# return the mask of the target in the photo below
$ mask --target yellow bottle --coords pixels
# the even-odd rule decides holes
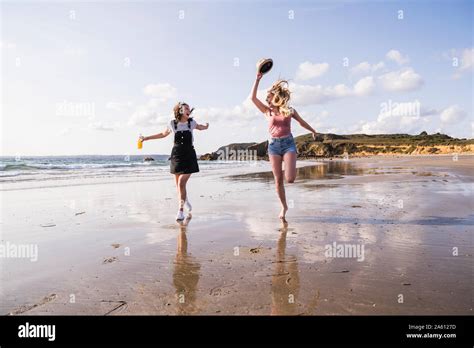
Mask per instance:
[[[141,136],[142,138],[141,133],[138,140],[138,149],[142,149],[143,145],[143,142]]]

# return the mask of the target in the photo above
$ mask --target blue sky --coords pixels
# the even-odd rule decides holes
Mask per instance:
[[[181,99],[196,108],[195,117],[201,123],[210,122],[210,129],[194,135],[198,153],[208,152],[230,142],[264,141],[268,136],[266,121],[247,100],[255,75],[255,64],[262,57],[272,57],[275,63],[273,70],[261,80],[261,95],[279,77],[290,80],[293,107],[320,132],[351,133],[443,132],[456,137],[473,137],[473,1],[397,1],[391,2],[365,1],[344,2],[298,1],[276,1],[86,2],[7,2],[1,2],[2,114],[2,155],[137,154],[136,139],[140,133],[147,135],[161,131],[171,117],[172,106]],[[170,138],[146,143],[142,153],[169,153],[173,142]],[[400,112],[399,106],[421,105],[418,111]],[[293,133],[297,135],[306,133],[299,125],[293,122]],[[390,103],[389,113],[381,107]]]

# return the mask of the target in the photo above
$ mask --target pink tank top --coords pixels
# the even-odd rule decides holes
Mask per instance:
[[[278,138],[289,136],[291,133],[291,122],[292,116],[290,115],[286,117],[283,115],[271,112],[268,113],[269,125],[269,130],[271,137]]]

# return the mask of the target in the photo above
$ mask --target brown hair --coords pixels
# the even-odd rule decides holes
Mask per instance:
[[[176,121],[180,121],[182,114],[182,108],[185,106],[190,106],[186,103],[182,102],[178,102],[174,107],[173,110],[174,116]]]

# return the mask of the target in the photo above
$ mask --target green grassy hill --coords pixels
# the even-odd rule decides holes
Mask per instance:
[[[463,139],[453,138],[447,135],[439,133],[433,134],[428,134],[424,132],[417,135],[401,134],[380,134],[372,135],[360,134],[340,135],[328,133],[319,133],[315,141],[310,134],[303,135],[295,138],[298,151],[298,158],[327,158],[347,155],[356,156],[402,154],[404,155],[433,154],[466,153],[474,153],[474,139]],[[266,158],[268,141],[258,143],[243,143],[231,144],[227,146],[230,149],[237,151],[254,151],[259,158]],[[206,160],[218,159],[220,153],[226,149],[226,146],[222,146],[218,151],[201,156],[201,159]]]

